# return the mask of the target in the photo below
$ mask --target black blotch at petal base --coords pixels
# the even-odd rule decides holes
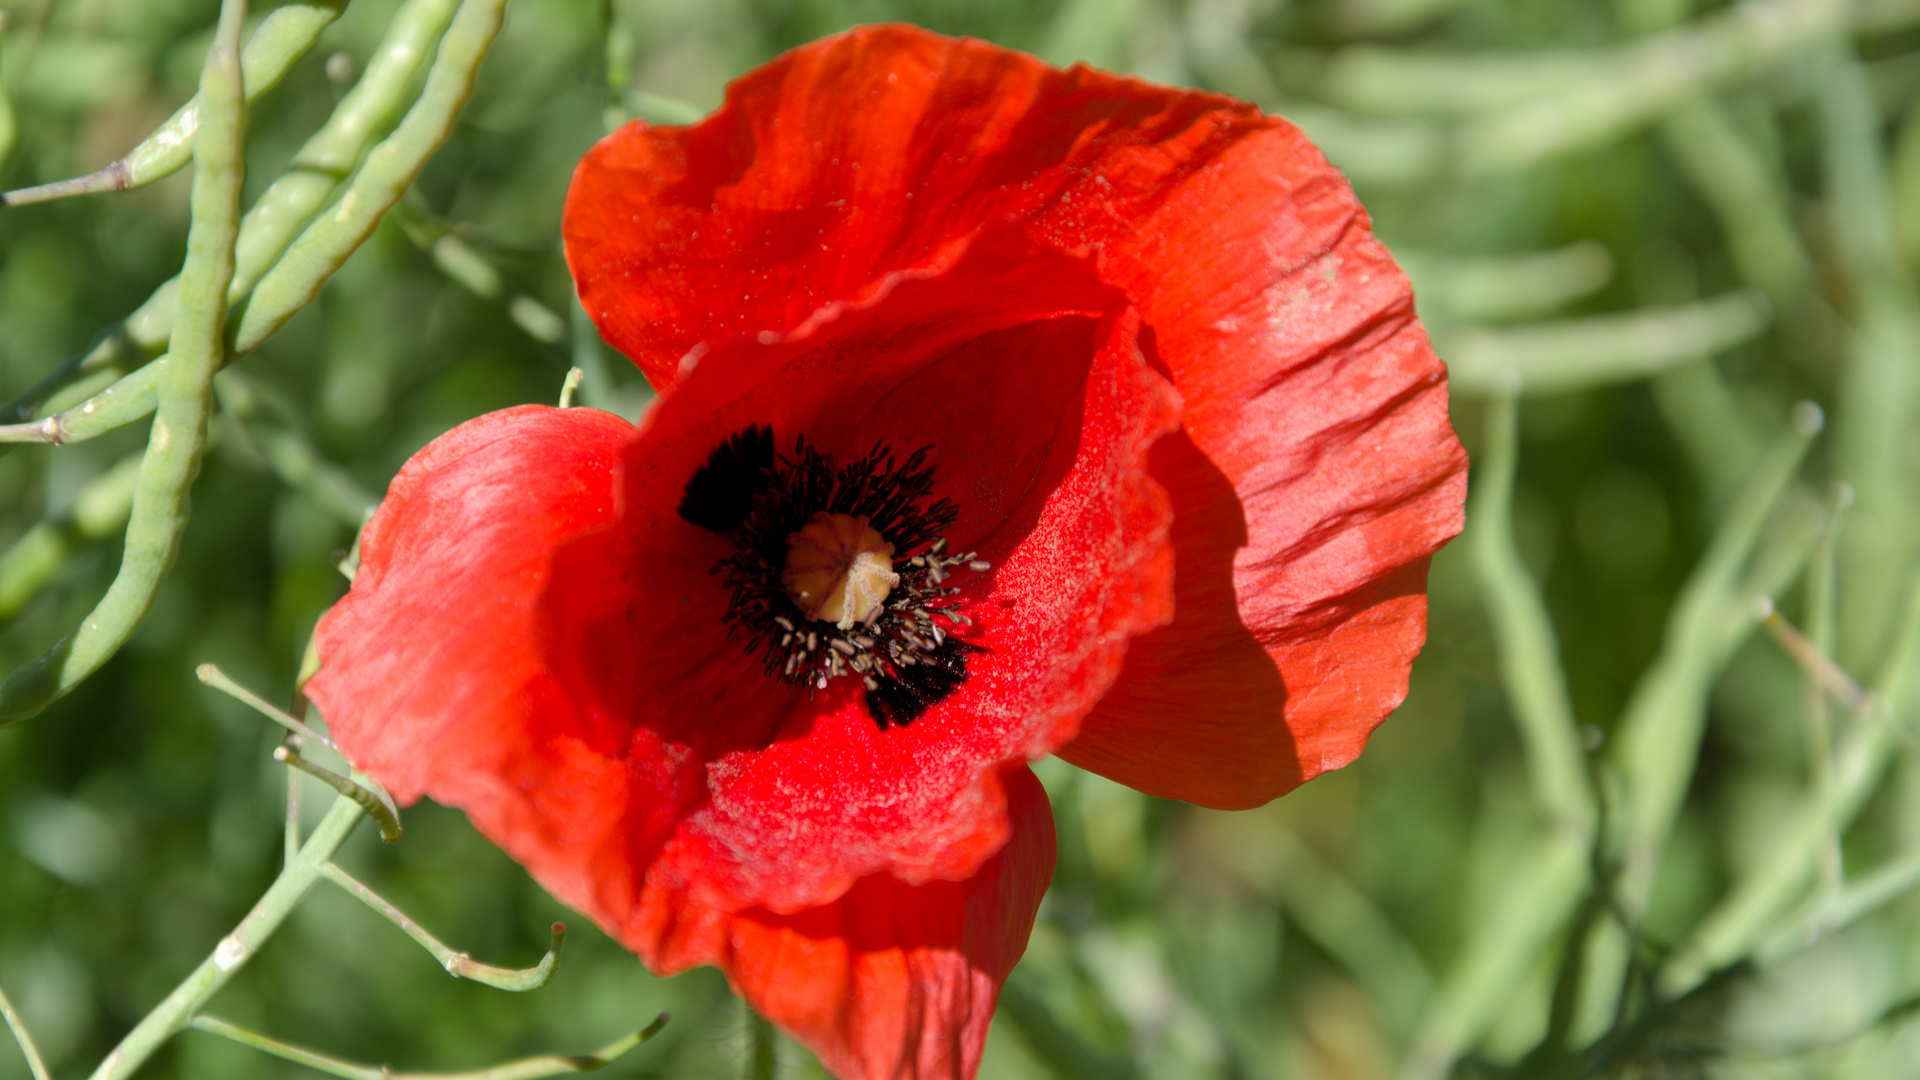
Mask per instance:
[[[967,658],[971,654],[987,650],[950,636],[916,664],[894,666],[891,677],[877,680],[879,687],[865,691],[865,702],[874,721],[883,730],[893,726],[906,726],[956,691],[967,679]]]
[[[771,427],[755,425],[742,430],[722,441],[710,454],[706,463],[697,469],[687,483],[678,507],[678,515],[691,524],[727,534],[744,522],[751,511],[754,498],[769,487],[774,456],[773,433]]]

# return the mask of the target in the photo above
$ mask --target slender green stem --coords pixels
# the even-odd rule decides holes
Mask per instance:
[[[403,835],[397,809],[385,792],[357,781],[365,779],[358,774],[352,780],[306,760],[294,747],[283,743],[272,752],[274,759],[317,779],[335,790],[340,796],[352,800],[377,823],[382,841],[387,844],[397,842]]]
[[[291,865],[298,855],[301,844],[301,803],[299,778],[302,770],[289,763],[286,767],[286,792],[283,829],[284,865]],[[301,685],[308,673],[304,670],[310,656],[317,671],[317,646],[314,635],[310,632],[303,659],[301,677],[297,678],[291,698],[290,717],[303,723],[310,710],[310,703]]]
[[[203,133],[195,142],[213,166],[196,175],[194,224],[181,286],[181,317],[168,358],[137,370],[82,406],[37,425],[49,441],[83,438],[120,426],[158,407],[128,536],[122,573],[82,628],[0,685],[0,726],[29,717],[75,685],[116,651],[144,614],[173,555],[185,519],[186,489],[197,470],[211,396],[211,376],[223,363],[257,345],[315,297],[324,283],[370,233],[450,132],[503,18],[506,0],[464,0],[445,35],[422,95],[395,132],[373,149],[334,211],[312,225],[261,282],[237,316],[227,352],[220,348],[227,289],[233,277],[240,169],[237,63],[230,109],[215,107],[215,96],[202,89]]]
[[[85,371],[71,382],[61,386],[49,395],[41,407],[43,411],[53,414],[80,403],[110,386],[123,374],[123,368],[116,366],[104,366],[96,369]],[[143,361],[150,357],[142,356]]]
[[[80,405],[30,423],[0,425],[0,443],[36,442],[57,445],[86,440],[138,421],[155,410],[160,363],[149,363],[124,376]]]
[[[1342,108],[1370,115],[1468,116],[1503,109],[1562,93],[1586,80],[1605,77],[1619,54],[1603,50],[1542,50],[1523,53],[1464,53],[1361,45],[1329,53],[1304,49],[1283,50],[1280,65],[1283,79],[1310,85],[1316,96]]]
[[[1516,383],[1521,392],[1553,392],[1581,389],[1644,377],[1672,365],[1724,350],[1760,334],[1770,319],[1770,306],[1758,292],[1745,290],[1685,306],[1567,320],[1508,329],[1462,329],[1445,335],[1440,342],[1453,386],[1462,393],[1500,393]]]
[[[1591,881],[1591,851],[1567,837],[1557,835],[1541,848],[1501,891],[1498,902],[1473,928],[1460,955],[1452,964],[1409,1050],[1399,1080],[1438,1080],[1451,1074],[1461,1054],[1476,1043],[1515,997],[1528,974],[1574,914]]]
[[[1409,50],[1354,48],[1331,57],[1307,81],[1344,107],[1373,113],[1446,115],[1432,119],[1365,120],[1331,109],[1290,105],[1286,110],[1356,181],[1401,185],[1425,182],[1449,173],[1482,176],[1509,172],[1618,138],[1660,120],[1699,95],[1750,78],[1853,27],[1911,24],[1920,10],[1904,5],[1883,19],[1842,0],[1744,0],[1691,23],[1607,49],[1546,55],[1449,55]],[[1310,69],[1318,58],[1296,55],[1288,58],[1290,68]]]
[[[1518,454],[1516,380],[1509,380],[1509,390],[1492,397],[1469,508],[1468,530],[1484,603],[1493,623],[1503,682],[1525,747],[1534,795],[1553,828],[1528,855],[1525,870],[1503,893],[1502,902],[1474,927],[1420,1024],[1401,1075],[1404,1080],[1432,1080],[1445,1075],[1513,999],[1527,971],[1572,918],[1591,889],[1592,850],[1598,821],[1597,800],[1588,774],[1553,627],[1542,596],[1526,570],[1513,539],[1512,503]]]
[[[332,858],[362,815],[360,806],[350,798],[339,798],[301,849],[298,858],[284,870],[238,926],[218,944],[214,952],[128,1033],[93,1073],[92,1080],[117,1080],[132,1075],[166,1039],[189,1026],[194,1015],[268,939],[319,877],[320,866]]]
[[[1855,328],[1837,397],[1834,455],[1837,474],[1855,489],[1852,525],[1841,538],[1840,611],[1834,655],[1858,671],[1880,660],[1896,611],[1888,582],[1898,580],[1915,558],[1913,538],[1920,535],[1920,469],[1906,450],[1920,415],[1920,289],[1899,250],[1887,192],[1880,109],[1865,67],[1851,48],[1836,42],[1828,51],[1816,102],[1835,257],[1851,298]]]
[[[191,100],[129,154],[91,175],[1,194],[0,205],[15,205],[89,193],[126,190],[150,184],[180,169],[193,157],[196,134],[202,123],[202,93]],[[240,53],[246,99],[250,101],[274,87],[296,61],[310,49],[322,31],[341,15],[347,0],[295,0],[275,9],[263,20]]]
[[[322,875],[393,923],[424,948],[451,974],[505,990],[519,992],[538,988],[550,981],[558,963],[565,936],[564,923],[552,923],[552,938],[549,950],[538,964],[524,969],[503,968],[476,962],[467,953],[451,949],[432,935],[393,904],[385,900],[333,862],[321,866]]]
[[[1851,676],[1781,615],[1769,605],[1761,624],[1795,663],[1799,665],[1822,696],[1832,696],[1857,713],[1864,710],[1870,705],[1870,697]]]
[[[239,226],[245,111],[238,46],[246,0],[225,0],[203,71],[199,96],[203,125],[194,147],[196,167],[191,198],[192,220],[181,281],[181,316],[174,330],[168,359],[156,370],[156,412],[135,490],[120,570],[104,597],[78,629],[0,685],[0,725],[26,719],[72,688],[114,654],[145,615],[163,577],[172,564],[187,517],[191,484],[198,473],[212,404],[212,377],[225,361],[226,294],[234,269],[233,252]]]
[[[420,98],[395,132],[373,149],[333,211],[314,221],[262,280],[239,312],[233,339],[236,352],[252,350],[316,297],[321,287],[370,234],[451,132],[454,122],[471,93],[478,70],[502,23],[506,0],[463,0],[444,38]]]
[[[235,273],[228,292],[229,305],[238,303],[290,245],[298,231],[318,212],[405,105],[407,88],[425,63],[456,10],[457,0],[408,0],[395,13],[362,76],[340,101],[326,122],[305,144],[244,217],[235,249]],[[161,285],[132,315],[0,410],[0,419],[25,424],[53,391],[77,375],[110,367],[133,368],[165,349],[176,312],[178,279]]]
[[[1679,948],[1660,979],[1662,991],[1674,996],[1698,985],[1709,974],[1744,956],[1770,933],[1780,913],[1801,896],[1814,876],[1828,836],[1853,821],[1877,788],[1898,735],[1913,708],[1916,684],[1920,684],[1920,578],[1915,578],[1906,597],[1899,633],[1873,688],[1874,707],[1851,728],[1834,751],[1831,804],[1825,804],[1817,792],[1810,792],[1761,865],[1741,881],[1701,923],[1692,938]]]
[[[619,99],[622,106],[634,115],[651,123],[673,125],[683,125],[697,122],[704,114],[700,108],[685,102],[659,94],[634,88],[627,88],[621,92]]]
[[[0,1019],[4,1019],[23,1055],[34,1080],[50,1080],[50,1074],[40,1054],[23,1021],[4,992],[0,989]]]
[[[1816,800],[1825,809],[1830,828],[1822,846],[1819,875],[1823,894],[1829,899],[1836,897],[1843,885],[1844,869],[1842,848],[1834,813],[1835,801],[1831,713],[1827,693],[1811,678],[1806,693],[1806,736],[1809,778]],[[1837,574],[1839,530],[1852,497],[1851,486],[1836,483],[1829,522],[1818,543],[1806,583],[1806,615],[1809,645],[1822,657],[1831,658],[1836,644],[1838,589]]]
[[[1619,869],[1612,900],[1625,925],[1612,921],[1597,928],[1589,960],[1593,973],[1582,1011],[1591,1023],[1611,1014],[1617,1022],[1632,984],[1633,947],[1627,936],[1636,932],[1698,761],[1710,689],[1727,660],[1758,623],[1758,601],[1784,587],[1797,572],[1813,539],[1813,528],[1795,525],[1790,515],[1783,541],[1753,556],[1761,532],[1785,494],[1822,419],[1818,408],[1803,402],[1795,407],[1789,428],[1760,459],[1674,603],[1658,656],[1635,685],[1613,742],[1618,790],[1617,838]]]
[[[1920,883],[1920,853],[1910,853],[1896,859],[1832,896],[1817,899],[1806,917],[1781,929],[1759,947],[1758,952],[1764,963],[1777,963],[1792,954],[1841,930],[1914,890]]]
[[[1568,695],[1565,674],[1558,656],[1557,637],[1543,597],[1524,566],[1513,538],[1512,505],[1517,460],[1517,400],[1510,394],[1494,397],[1489,404],[1486,437],[1469,511],[1469,535],[1484,602],[1493,623],[1499,653],[1502,677],[1526,750],[1535,797],[1556,828],[1581,844],[1591,843],[1597,816],[1594,794],[1587,773],[1579,730]]]
[[[568,326],[557,314],[533,297],[509,289],[502,275],[479,251],[452,230],[441,232],[429,245],[419,235],[424,229],[416,228],[408,231],[431,255],[437,267],[447,276],[484,300],[504,306],[510,318],[527,334],[543,344],[557,346],[566,343]]]
[[[1560,92],[1520,101],[1513,107],[1470,122],[1462,132],[1459,168],[1470,175],[1518,169],[1571,150],[1600,143],[1657,119],[1696,92],[1754,74],[1844,28],[1848,6],[1840,0],[1747,0],[1683,28],[1648,37],[1623,47],[1589,77]]]
[[[383,38],[369,60],[363,75],[340,101],[326,123],[305,144],[247,215],[237,252],[235,291],[229,298],[237,304],[285,252],[301,228],[309,222],[366,155],[375,138],[387,130],[406,103],[406,90],[429,58],[457,10],[457,0],[409,0],[396,11]]]
[[[1658,74],[1663,81],[1692,79],[1710,81],[1765,63],[1774,50],[1794,47],[1789,24],[1779,29],[1743,25],[1766,17],[1798,14],[1784,4],[1747,4],[1737,7],[1732,18],[1725,14],[1655,33],[1640,35],[1621,44],[1589,49],[1536,49],[1489,52],[1454,52],[1422,47],[1349,46],[1330,53],[1303,49],[1281,50],[1279,66],[1290,83],[1311,88],[1317,98],[1367,115],[1457,117],[1501,113],[1541,101],[1575,102],[1583,87],[1628,84],[1666,57],[1680,60],[1679,69]],[[1815,11],[1820,26],[1844,26],[1858,33],[1876,33],[1910,26],[1920,15],[1920,8],[1910,3],[1850,3]],[[1764,44],[1768,50],[1739,56],[1736,50],[1743,41]]]
[[[563,409],[571,407],[576,392],[580,387],[584,378],[584,371],[577,366],[570,368],[563,382],[558,404]]]
[[[1718,219],[1733,264],[1743,277],[1777,301],[1790,300],[1811,271],[1811,261],[1794,226],[1791,195],[1782,176],[1757,152],[1722,106],[1703,96],[1684,103],[1662,122],[1663,142]]]
[[[196,675],[200,681],[240,701],[304,739],[337,752],[338,748],[331,740],[299,720],[272,705],[234,681],[211,662],[196,667]]]
[[[289,763],[286,767],[286,795],[283,828],[283,865],[291,865],[297,858],[302,841],[300,816],[301,808],[299,777],[300,770]]]
[[[1741,488],[1752,463],[1763,455],[1764,444],[1743,417],[1739,401],[1715,364],[1710,359],[1702,358],[1664,370],[1652,380],[1652,392],[1668,432],[1684,451],[1705,490],[1711,520],[1720,519]]]
[[[1605,246],[1595,241],[1583,241],[1557,249],[1486,256],[1468,256],[1395,246],[1393,254],[1413,283],[1424,318],[1500,322],[1543,317],[1606,286],[1613,274],[1613,258]]]
[[[1749,628],[1755,621],[1750,602],[1742,605],[1739,594],[1740,573],[1770,516],[1786,490],[1821,423],[1818,410],[1803,402],[1789,427],[1758,465],[1728,519],[1724,522],[1675,603],[1660,653],[1636,686],[1618,726],[1615,757],[1623,783],[1621,901],[1630,915],[1641,912],[1694,770],[1706,714],[1706,698],[1714,677],[1730,652],[1728,620],[1735,617]]]
[[[423,93],[395,132],[375,147],[331,212],[313,223],[263,278],[238,313],[230,338],[234,358],[252,350],[308,304],[397,201],[452,130],[503,17],[506,0],[464,0],[443,39]],[[138,420],[154,408],[158,365],[152,363],[131,373],[84,404],[36,424],[0,426],[0,442],[72,442],[91,438]]]
[[[193,1018],[191,1028],[221,1037],[346,1080],[530,1080],[598,1069],[645,1043],[663,1029],[669,1017],[664,1012],[647,1027],[586,1055],[541,1055],[474,1071],[454,1073],[398,1073],[384,1066],[368,1066],[341,1060],[251,1031],[212,1016],[202,1015]]]

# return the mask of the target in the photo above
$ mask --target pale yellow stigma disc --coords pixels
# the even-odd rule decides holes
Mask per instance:
[[[787,537],[789,548],[781,579],[790,598],[809,619],[832,623],[844,631],[858,624],[870,623],[882,612],[886,598],[901,579],[892,570],[893,546],[874,530],[866,517],[816,512],[806,526]]]

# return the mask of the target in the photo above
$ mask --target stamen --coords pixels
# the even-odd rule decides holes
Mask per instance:
[[[687,521],[725,534],[735,549],[712,568],[724,576],[733,600],[723,619],[731,633],[746,632],[749,656],[763,645],[766,675],[820,692],[839,676],[859,676],[869,713],[881,729],[907,725],[954,692],[967,678],[967,656],[983,650],[953,635],[971,622],[950,600],[962,590],[947,584],[958,570],[985,572],[990,566],[971,552],[949,556],[945,532],[957,520],[959,509],[945,498],[930,502],[934,470],[926,465],[927,447],[897,464],[886,444],[877,444],[864,456],[836,469],[825,455],[796,438],[792,457],[774,453],[772,429],[753,426],[722,442],[689,481],[679,512]]]

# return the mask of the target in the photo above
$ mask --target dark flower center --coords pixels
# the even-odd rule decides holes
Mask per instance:
[[[731,634],[744,635],[748,655],[764,653],[766,674],[791,684],[823,689],[834,678],[857,675],[864,685],[867,708],[880,729],[909,724],[965,683],[968,656],[982,650],[952,634],[972,621],[952,605],[959,590],[945,584],[953,571],[988,569],[972,552],[949,555],[943,535],[958,517],[958,507],[945,498],[926,504],[933,487],[933,468],[925,464],[929,446],[896,463],[891,448],[881,441],[863,457],[836,469],[829,458],[797,436],[791,456],[775,452],[772,428],[755,425],[722,440],[688,482],[677,512],[691,524],[727,535],[734,550],[715,564],[732,596],[725,620]]]

